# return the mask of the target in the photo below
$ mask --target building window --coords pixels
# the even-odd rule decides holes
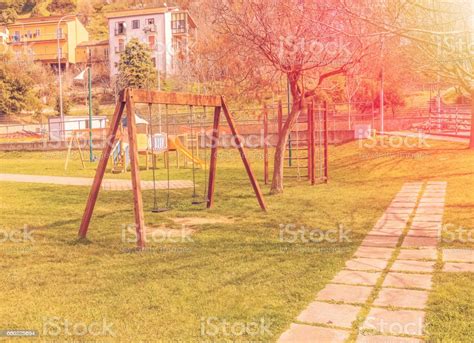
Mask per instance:
[[[126,33],[126,23],[124,22],[117,22],[115,28],[115,35],[121,35]]]
[[[149,25],[154,25],[155,21],[154,18],[149,18],[147,19],[146,20],[146,24]]]
[[[35,34],[35,35],[38,39],[40,36],[40,29],[36,29]]]
[[[148,35],[148,42],[150,49],[155,49],[155,44],[156,40],[154,35],[150,35],[149,37]]]
[[[110,49],[106,48],[105,47],[104,52],[105,59],[108,59],[109,55],[109,50]]]
[[[16,42],[20,41],[21,38],[20,33],[19,31],[15,31],[13,38],[14,41]]]
[[[186,33],[186,13],[173,13],[171,23],[172,33],[176,34],[179,33]]]
[[[140,27],[140,21],[138,20],[133,20],[132,23],[132,29],[139,29]]]
[[[119,42],[118,48],[118,52],[120,53],[124,51],[125,49],[125,40],[123,39],[119,39],[118,44]]]

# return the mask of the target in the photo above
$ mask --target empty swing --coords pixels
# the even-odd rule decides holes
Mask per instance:
[[[166,207],[161,207],[163,208],[158,207],[158,201],[156,183],[156,154],[159,147],[155,138],[153,130],[152,105],[151,103],[148,104],[149,118],[150,147],[153,163],[152,169],[153,187],[153,207],[151,211],[153,213],[158,213],[165,212],[169,210],[169,190],[170,186],[169,173],[169,163],[167,166],[168,170],[167,177],[167,188],[168,192],[166,204]],[[161,131],[160,133],[162,136],[163,134]],[[165,141],[166,143],[166,136]]]

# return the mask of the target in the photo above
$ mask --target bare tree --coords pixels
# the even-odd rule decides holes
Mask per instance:
[[[344,73],[354,67],[368,52],[368,42],[363,40],[365,27],[345,14],[338,1],[270,0],[214,0],[213,5],[213,20],[217,25],[219,33],[227,37],[233,44],[232,57],[240,56],[247,63],[241,71],[242,75],[250,75],[256,71],[279,76],[283,75],[288,81],[292,99],[291,110],[282,129],[282,133],[276,146],[273,179],[271,189],[272,194],[283,192],[283,175],[284,157],[289,135],[305,105],[305,100],[315,95],[317,90],[325,80],[333,76]]]
[[[397,0],[377,2],[377,6],[368,7],[372,11],[367,11],[367,4],[373,4],[373,1],[367,0],[362,1],[362,7],[355,7],[347,0],[340,0],[343,8],[351,17],[371,26],[382,34],[400,37],[403,41],[400,47],[412,51],[411,55],[415,69],[424,73],[439,82],[449,82],[455,86],[459,87],[472,96],[474,90],[474,4],[468,0],[439,1],[429,0]],[[471,121],[471,131],[470,148],[474,149],[474,112]]]

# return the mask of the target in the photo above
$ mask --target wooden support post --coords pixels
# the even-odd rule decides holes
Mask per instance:
[[[328,105],[326,101],[324,103],[324,179],[325,183],[327,183],[329,179],[328,174]]]
[[[263,142],[264,146],[263,148],[264,152],[264,181],[265,185],[267,185],[269,181],[269,168],[268,147],[268,143],[267,145],[268,137],[268,112],[266,104],[264,104],[263,113],[263,127],[264,125],[263,132],[264,138]]]
[[[235,124],[233,119],[231,115],[228,110],[227,106],[223,97],[222,98],[222,108],[227,121],[230,128],[236,144],[240,153],[241,157],[245,167],[256,196],[260,206],[262,210],[266,211],[266,205],[264,201],[263,195],[254,174],[252,170],[249,162],[246,156],[243,144],[237,132]]]
[[[308,162],[308,172],[309,178],[311,185],[315,185],[315,139],[314,134],[315,136],[314,123],[314,104],[311,100],[308,105]]]
[[[217,157],[219,141],[219,126],[221,110],[221,107],[215,107],[213,127],[211,145],[211,156],[209,174],[208,189],[207,204],[207,208],[211,208],[213,206],[214,200],[215,181],[217,165]]]
[[[134,199],[134,204],[135,226],[137,238],[137,248],[142,250],[145,246],[146,235],[144,221],[143,203],[141,189],[141,184],[139,172],[139,160],[137,142],[137,138],[135,114],[135,110],[132,93],[127,89],[126,99],[127,121],[129,141],[129,147],[130,163],[132,183]]]
[[[124,100],[123,93],[122,91],[119,102],[116,105],[111,124],[99,163],[97,169],[82,219],[78,235],[81,238],[86,238],[90,222],[97,199],[100,188],[110,155],[122,116],[125,105]]]

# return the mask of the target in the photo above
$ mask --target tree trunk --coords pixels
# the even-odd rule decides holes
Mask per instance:
[[[270,193],[275,194],[282,193],[283,191],[284,168],[285,156],[289,135],[295,124],[301,112],[301,99],[300,95],[295,96],[295,93],[293,99],[294,99],[292,107],[291,112],[282,128],[282,130],[277,143],[274,158],[274,167],[272,183]]]
[[[474,90],[472,91],[471,92],[471,124],[470,139],[470,143],[469,147],[470,149],[474,149]]]

